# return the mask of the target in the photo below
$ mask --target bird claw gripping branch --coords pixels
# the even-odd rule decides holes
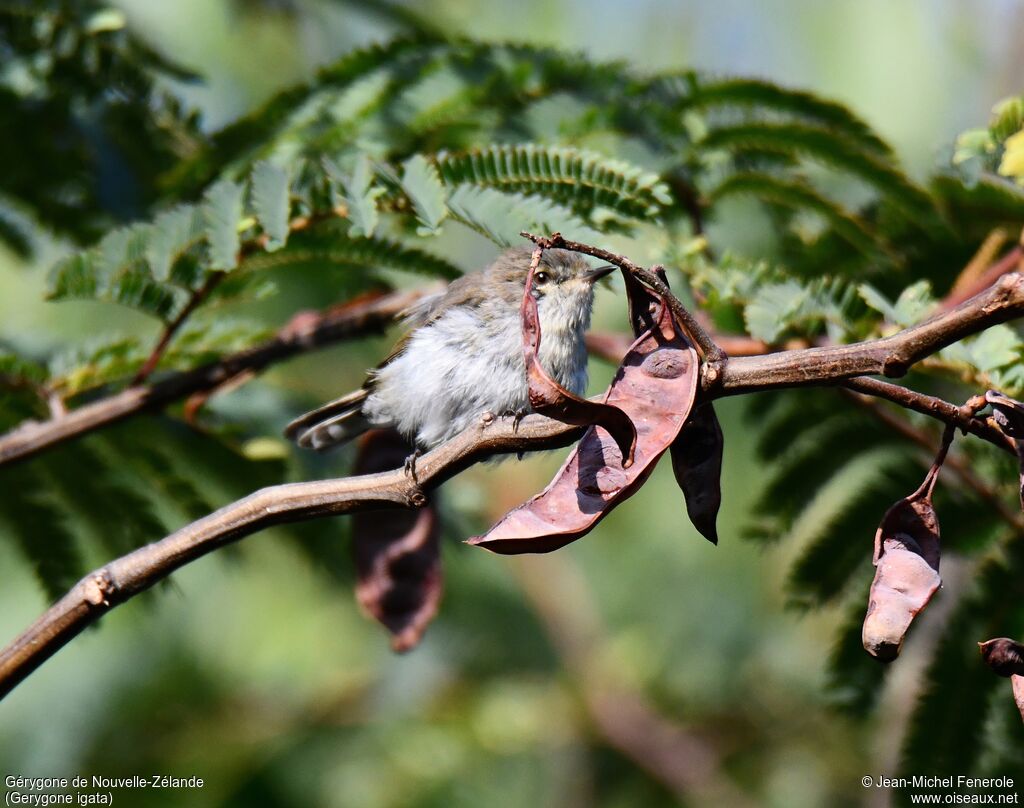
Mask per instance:
[[[698,354],[676,325],[665,300],[639,284],[624,272],[633,328],[637,338],[625,356],[603,401],[602,421],[596,421],[589,401],[585,410],[566,395],[548,403],[546,384],[540,374],[530,372],[531,400],[541,404],[539,411],[570,423],[592,424],[547,489],[507,514],[486,534],[468,541],[498,553],[551,552],[587,534],[611,509],[634,493],[648,477],[659,457],[674,443],[688,417],[696,395],[699,372]],[[624,463],[625,430],[614,438],[607,427],[616,428],[614,420],[607,418],[610,407],[623,412],[636,433],[632,464]],[[524,299],[524,338],[529,366],[531,350],[534,355],[541,335],[531,333],[528,302]],[[540,260],[537,252],[533,266]]]

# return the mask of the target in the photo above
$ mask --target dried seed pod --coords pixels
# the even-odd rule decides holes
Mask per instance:
[[[360,606],[392,633],[392,647],[397,651],[408,651],[419,642],[427,626],[436,614],[442,592],[442,575],[440,561],[438,514],[434,505],[430,503],[419,509],[389,508],[356,513],[352,515],[353,553],[358,576],[356,595]],[[400,467],[413,448],[394,430],[372,430],[361,438],[355,470],[357,474],[375,473]]]
[[[988,390],[985,395],[986,402],[992,406],[994,419],[1003,431],[1009,436],[1017,440],[1024,438],[1024,403],[1018,401],[995,390]]]
[[[542,335],[540,326],[537,301],[533,294],[533,278],[543,250],[538,246],[534,251],[531,265],[527,278],[521,310],[524,359],[527,371],[529,402],[534,411],[565,423],[583,426],[600,425],[610,433],[618,446],[622,459],[622,466],[627,469],[633,460],[637,436],[634,424],[620,408],[606,403],[593,402],[575,395],[563,387],[548,374],[537,359]]]
[[[625,469],[621,463],[622,451],[603,426],[591,426],[549,486],[522,506],[511,511],[485,535],[468,541],[499,553],[550,552],[588,533],[604,515],[639,488],[653,469],[655,463],[676,438],[691,409],[696,392],[699,365],[695,350],[675,327],[667,306],[655,294],[627,281],[632,310],[638,313],[631,321],[651,324],[628,351],[603,401],[621,409],[636,427],[637,437],[633,464]]]
[[[1013,696],[1019,712],[1024,720],[1024,676],[1015,674],[1010,677],[1011,681]]]
[[[891,661],[897,657],[912,621],[928,603],[941,584],[939,573],[940,547],[939,524],[932,503],[932,495],[940,467],[953,436],[953,429],[947,427],[938,457],[919,489],[893,505],[886,513],[876,533],[873,559],[876,569],[869,596],[869,603],[862,630],[862,642],[868,653],[882,661]]]
[[[683,492],[689,517],[692,523],[703,536],[714,544],[718,543],[716,521],[721,502],[721,476],[723,452],[723,434],[712,405],[709,401],[694,410],[670,448],[673,471],[678,484]]]
[[[1016,400],[994,390],[988,390],[985,395],[985,401],[993,407],[993,418],[1005,434],[1013,439],[1019,459],[1020,475],[1019,498],[1023,510],[1024,508],[1024,403]]]
[[[994,672],[1001,676],[1008,677],[1015,675],[1024,675],[1024,645],[1008,638],[996,638],[979,644],[979,649],[984,660]]]

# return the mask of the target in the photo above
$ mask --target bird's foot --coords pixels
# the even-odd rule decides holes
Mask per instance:
[[[529,410],[525,408],[520,408],[513,410],[509,410],[504,413],[504,417],[511,417],[513,420],[512,424],[513,428],[513,434],[517,434],[518,432],[519,425],[522,419],[528,414]]]
[[[416,468],[416,461],[422,455],[421,451],[417,448],[405,459],[403,469],[406,474],[410,477],[417,486],[419,483]]]

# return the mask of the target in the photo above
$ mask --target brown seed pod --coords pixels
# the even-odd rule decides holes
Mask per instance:
[[[674,475],[683,492],[690,521],[706,539],[717,545],[718,541],[716,522],[721,503],[721,476],[723,453],[723,434],[712,405],[709,401],[695,409],[670,447],[670,453]]]
[[[407,651],[417,644],[436,613],[442,593],[442,577],[438,536],[439,524],[436,508],[430,503],[419,509],[388,508],[352,514],[352,548],[358,576],[355,594],[361,607],[392,633],[392,648],[397,651]],[[355,469],[357,474],[375,473],[400,467],[413,448],[394,430],[372,430],[361,438]]]
[[[979,643],[979,649],[984,660],[994,672],[1003,677],[1009,677],[1015,675],[1024,675],[1024,645],[1008,638],[998,638]]]
[[[538,360],[541,335],[537,299],[532,295],[533,279],[543,251],[540,246],[534,250],[530,269],[527,278],[521,310],[524,359],[527,371],[529,402],[534,411],[565,423],[584,426],[595,424],[600,425],[612,435],[623,459],[622,466],[627,469],[633,460],[637,436],[634,424],[620,408],[605,403],[593,402],[575,395],[551,378]]]
[[[995,390],[988,390],[985,395],[985,401],[993,407],[993,418],[1005,434],[1013,439],[1018,454],[1020,470],[1020,479],[1019,496],[1022,509],[1024,509],[1024,404]]]
[[[896,502],[886,513],[876,533],[874,552],[875,576],[870,589],[868,610],[863,624],[862,641],[867,652],[882,661],[891,661],[897,657],[912,621],[928,603],[941,584],[939,573],[940,547],[939,524],[932,503],[932,495],[939,470],[953,435],[953,429],[947,428],[939,455],[920,488],[909,496]]]
[[[631,322],[648,325],[627,353],[603,401],[622,410],[637,429],[634,463],[626,469],[621,462],[623,452],[603,426],[591,426],[547,489],[510,512],[485,535],[468,540],[498,553],[549,552],[563,546],[588,533],[612,508],[635,492],[650,474],[657,460],[676,438],[691,409],[696,392],[699,366],[695,350],[675,327],[667,306],[658,296],[627,280],[631,303]]]

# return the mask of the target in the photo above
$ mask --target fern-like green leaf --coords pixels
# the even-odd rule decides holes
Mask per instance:
[[[728,196],[739,195],[750,195],[797,210],[808,210],[822,217],[835,233],[852,246],[869,256],[877,254],[881,246],[878,237],[871,230],[865,220],[847,211],[802,180],[780,177],[760,172],[742,172],[731,175],[708,193],[709,202],[714,203]]]
[[[40,459],[41,470],[46,476],[49,488],[60,501],[64,511],[74,518],[74,524],[82,526],[108,557],[114,558],[160,538],[168,532],[167,526],[156,516],[151,502],[145,495],[151,487],[138,488],[137,478],[126,469],[118,452],[111,453],[111,447],[117,445],[116,437],[110,434],[67,445]],[[152,436],[140,436],[143,447]]]
[[[44,480],[36,471],[24,465],[0,469],[0,539],[13,543],[31,563],[49,600],[55,600],[64,594],[86,572],[77,541],[64,511],[48,490]]]
[[[471,184],[543,196],[568,205],[574,210],[589,215],[599,206],[630,216],[643,219],[657,216],[663,207],[671,203],[671,196],[667,187],[656,175],[622,161],[609,159],[595,153],[568,148],[546,147],[529,144],[518,146],[492,146],[486,149],[457,154],[442,153],[435,158],[443,179],[447,185]]]
[[[827,129],[798,123],[751,122],[712,128],[700,146],[706,149],[740,150],[750,148],[783,154],[808,157],[856,176],[874,188],[886,198],[910,215],[931,217],[935,212],[931,198],[889,162],[863,150],[836,136]]]
[[[843,105],[819,97],[810,92],[788,88],[764,80],[744,78],[731,78],[716,80],[704,80],[697,78],[694,82],[689,97],[689,106],[703,108],[725,104],[760,110],[769,110],[788,113],[824,126],[856,143],[860,148],[877,153],[880,157],[890,157],[892,153],[891,147],[872,130],[870,126]]]
[[[891,447],[881,447],[859,454],[825,482],[797,519],[787,539],[803,545],[802,555],[792,569],[787,585],[795,603],[803,605],[821,605],[840,595],[853,574],[860,568],[869,577],[874,538],[878,524],[891,504],[914,489],[925,472],[905,450]]]

